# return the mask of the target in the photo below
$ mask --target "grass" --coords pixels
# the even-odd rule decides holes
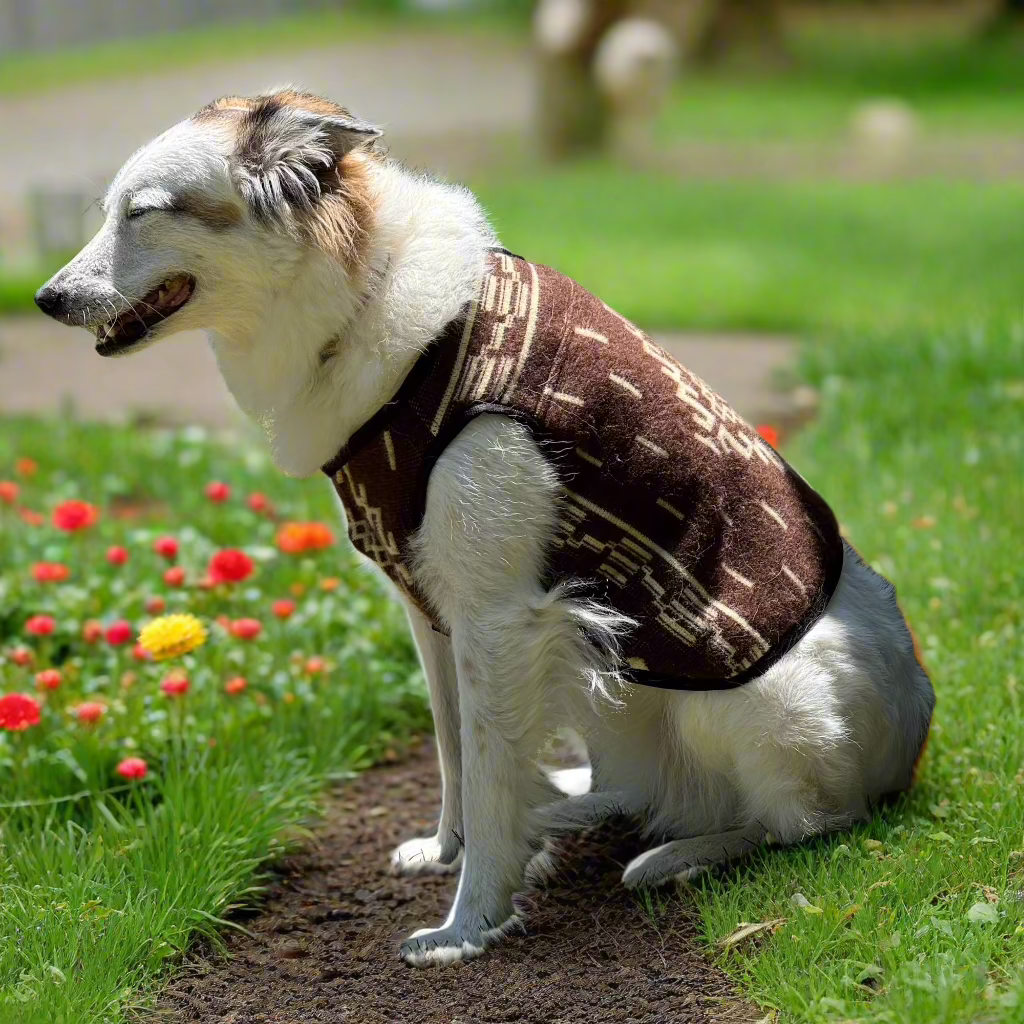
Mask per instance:
[[[325,784],[379,758],[429,722],[414,656],[398,609],[338,547],[291,556],[274,546],[279,517],[249,509],[245,495],[258,490],[276,504],[282,518],[335,520],[326,482],[286,482],[256,453],[209,442],[196,433],[148,433],[80,425],[7,420],[0,423],[0,477],[21,485],[15,498],[8,486],[0,497],[0,693],[36,693],[35,672],[55,666],[62,676],[58,689],[46,692],[39,725],[0,734],[0,1017],[2,1024],[74,1024],[120,1020],[146,1003],[157,975],[199,934],[213,935],[233,909],[256,898],[264,864],[311,819]],[[84,640],[85,621],[125,618],[136,626],[151,616],[145,605],[155,596],[171,611],[194,611],[211,630],[208,643],[183,659],[161,663],[137,661],[131,647]],[[210,589],[200,584],[212,552],[236,545],[250,553],[257,571],[246,581]],[[48,523],[49,507],[74,496],[100,505],[100,522],[79,534],[63,534]],[[168,563],[151,549],[157,533],[177,536],[186,585],[170,586],[162,576]],[[29,567],[40,561],[65,563],[72,574],[66,583],[37,583]],[[127,783],[115,770],[125,756],[141,756],[150,767],[146,779]],[[225,625],[244,616],[261,620],[264,632],[256,640],[238,640]],[[192,687],[183,698],[161,693],[160,682],[177,667],[185,671]],[[25,622],[38,613],[53,617],[56,630],[49,636],[27,636]],[[205,483],[217,479],[230,482],[234,494],[219,505],[204,496]],[[78,719],[77,708],[85,701],[102,702],[107,710],[93,726]],[[270,614],[274,599],[294,599],[297,608],[288,620]],[[109,565],[105,552],[112,543],[128,548],[127,565]],[[244,693],[230,697],[223,689],[226,679],[242,675],[249,683]],[[15,459],[36,459],[38,473],[18,479]],[[25,511],[48,515],[40,526],[24,521]],[[35,655],[27,667],[19,647]]]
[[[1011,184],[981,186],[934,181],[867,186],[819,183],[697,183],[656,176],[636,177],[600,164],[538,177],[478,182],[476,188],[507,246],[531,258],[561,268],[648,329],[687,327],[797,331],[941,325],[1019,311],[1024,293],[1024,274],[1016,255],[1024,245],[1024,186]]]
[[[902,1023],[1024,1020],[1024,815],[1020,792],[1024,772],[1024,583],[1019,570],[1024,551],[1024,377],[1024,330],[959,330],[855,338],[808,350],[803,372],[824,396],[821,419],[788,450],[793,463],[830,499],[858,550],[897,585],[900,601],[923,646],[939,699],[935,722],[920,781],[909,797],[865,827],[793,850],[763,852],[735,871],[706,881],[695,891],[708,942],[717,944],[741,923],[787,919],[774,935],[753,940],[721,958],[725,966],[766,1006],[780,1008],[786,1021]],[[792,899],[798,893],[811,906],[800,908]]]
[[[882,19],[865,31],[826,21],[811,30],[797,31],[791,40],[793,64],[787,71],[766,75],[735,67],[719,72],[692,70],[682,77],[661,119],[662,139],[710,139],[744,141],[836,141],[848,131],[852,112],[864,101],[895,97],[911,105],[924,134],[972,136],[1016,134],[1022,127],[1021,103],[1024,98],[1024,40],[1013,35],[982,42],[960,33],[933,34],[912,23],[902,33]]]

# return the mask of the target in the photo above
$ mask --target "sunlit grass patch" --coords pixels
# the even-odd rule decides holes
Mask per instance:
[[[764,1004],[782,1008],[786,1019],[816,1021],[945,1022],[1018,1020],[1024,1002],[1024,710],[1021,691],[1024,678],[1024,405],[1024,336],[1019,328],[847,339],[808,351],[806,370],[823,395],[822,418],[788,452],[794,463],[831,501],[857,549],[897,584],[898,598],[920,640],[938,695],[935,724],[917,787],[893,809],[881,812],[871,824],[791,851],[764,851],[736,870],[700,883],[696,893],[709,941],[718,943],[742,923],[786,918],[784,926],[739,945],[722,959]]]

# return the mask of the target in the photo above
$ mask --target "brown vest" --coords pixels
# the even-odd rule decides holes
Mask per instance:
[[[637,624],[621,645],[626,673],[639,683],[681,689],[716,689],[736,686],[762,673],[800,638],[823,612],[839,580],[844,552],[835,517],[822,498],[710,388],[649,340],[642,332],[569,278],[504,252],[493,252],[478,300],[422,355],[393,400],[375,415],[327,467],[347,512],[350,537],[438,627],[438,618],[412,576],[410,541],[424,515],[427,477],[439,454],[475,414],[499,411],[528,424],[560,476],[564,506],[548,558],[548,582],[589,581],[591,596],[633,618]]]

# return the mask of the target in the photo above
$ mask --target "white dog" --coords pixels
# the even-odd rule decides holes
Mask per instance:
[[[399,872],[462,870],[449,918],[406,939],[400,953],[411,964],[443,963],[478,955],[515,921],[513,898],[546,834],[589,825],[617,811],[640,816],[657,845],[625,867],[625,885],[656,884],[738,856],[765,840],[789,843],[864,818],[877,798],[909,788],[927,733],[935,697],[889,585],[842,546],[828,605],[770,667],[732,689],[668,689],[635,684],[619,654],[637,619],[597,599],[587,581],[549,577],[551,553],[565,543],[566,487],[551,452],[529,424],[498,409],[469,418],[435,454],[421,522],[407,551],[391,551],[389,575],[400,583],[429,684],[444,782],[437,835],[409,840],[394,852],[392,867]],[[100,355],[123,356],[190,328],[205,328],[228,387],[247,414],[264,427],[280,469],[301,477],[325,467],[398,394],[422,355],[478,302],[499,242],[470,192],[407,171],[377,151],[378,129],[323,99],[283,89],[261,98],[223,98],[167,131],[127,160],[105,196],[105,223],[95,238],[39,291],[36,302],[48,315],[95,332]],[[587,744],[593,777],[575,797],[559,793],[537,766],[538,754],[553,730],[574,728]],[[753,466],[781,471],[784,463],[735,424],[724,434]],[[681,395],[694,396],[691,378],[645,340],[638,341]],[[763,639],[742,617],[711,600],[700,613],[737,628]],[[579,337],[601,343],[600,332],[581,327]],[[530,265],[511,261],[501,265],[513,275]],[[692,415],[710,416],[697,399]],[[669,455],[651,440],[648,453]],[[744,588],[752,581],[727,568]],[[733,649],[718,636],[718,653]]]

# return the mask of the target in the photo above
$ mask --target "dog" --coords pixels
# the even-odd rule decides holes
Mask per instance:
[[[566,279],[506,252],[470,191],[407,170],[381,151],[381,130],[327,99],[284,88],[257,97],[223,97],[171,128],[128,158],[105,195],[103,228],[35,297],[45,314],[94,332],[100,356],[125,357],[187,329],[205,328],[224,379],[239,406],[265,431],[278,468],[300,478],[327,466],[348,513],[350,536],[398,587],[422,660],[432,704],[443,784],[437,833],[410,839],[393,852],[390,869],[403,873],[461,871],[449,917],[406,938],[399,953],[410,965],[443,964],[479,955],[517,924],[515,897],[549,837],[623,813],[639,817],[653,846],[624,868],[625,886],[656,885],[737,858],[765,842],[791,843],[868,818],[875,801],[910,787],[928,732],[935,696],[889,584],[858,559],[813,491],[714,394],[631,325]],[[583,443],[593,402],[533,380],[528,414],[447,389],[435,424],[426,421],[420,497],[397,509],[404,540],[380,527],[387,515],[350,471],[359,460],[407,485],[415,473],[399,472],[414,400],[397,398],[440,371],[418,369],[435,349],[471,372],[474,395],[508,398],[534,371],[527,350],[541,316],[570,325],[571,340],[536,348],[543,372],[580,384],[562,357],[590,345],[583,372],[603,367],[611,337],[660,397],[644,415],[703,451],[705,458],[677,458],[656,438],[629,435],[633,455],[601,458]],[[807,586],[786,565],[758,585],[757,609],[805,599],[781,643],[712,591],[711,574],[744,601],[755,585],[721,553],[757,549],[757,563],[775,559],[791,528],[822,572]],[[725,465],[729,507],[772,516],[730,544],[731,514],[648,501],[661,479],[689,481],[707,465]],[[607,511],[601,488],[614,487],[665,533],[673,515],[704,530],[692,559],[635,527],[632,510]],[[643,389],[613,370],[593,377],[601,415],[625,430]],[[591,767],[553,776],[537,766],[544,743],[565,728],[585,743]],[[749,501],[748,482],[768,481],[794,499],[799,528],[767,501]],[[643,675],[646,658],[625,656],[642,629],[673,680]],[[568,556],[593,559],[594,579],[554,571]],[[519,357],[503,358],[501,346],[518,330]],[[636,599],[625,608],[606,596],[617,588]],[[490,333],[474,349],[476,316]],[[562,472],[562,456],[576,458],[572,475]]]

